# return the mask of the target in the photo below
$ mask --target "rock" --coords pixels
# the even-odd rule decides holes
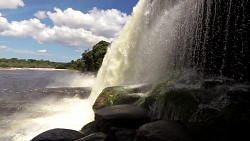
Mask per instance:
[[[199,141],[230,141],[228,133],[223,129],[220,128],[214,125],[207,124],[201,123],[188,123],[187,126],[188,129],[192,134],[195,139]]]
[[[245,84],[233,84],[233,81],[225,79],[221,79],[209,80],[203,80],[200,87],[195,85],[175,84],[170,84],[166,82],[158,84],[152,92],[150,96],[146,98],[143,104],[144,108],[149,110],[149,117],[153,120],[180,120],[183,122],[200,122],[219,123],[230,124],[240,122],[250,123],[250,104],[250,86]]]
[[[97,123],[94,121],[91,122],[87,124],[83,127],[82,127],[81,131],[84,135],[85,136],[89,135],[93,133],[95,133],[99,131],[98,128]]]
[[[73,141],[81,138],[85,136],[81,133],[77,131],[68,129],[52,129],[47,131],[46,131],[40,134],[31,140],[32,141]]]
[[[100,93],[93,106],[93,109],[96,110],[106,107],[114,105],[114,101],[116,101],[118,97],[124,96],[124,95],[133,93],[132,90],[122,86],[113,86],[115,87],[110,87],[106,88]]]
[[[196,118],[190,121],[200,122],[204,122],[211,123],[215,121],[219,113],[220,112],[216,109],[205,107],[203,108],[201,108],[198,110],[197,111],[193,116],[196,116],[193,118]]]
[[[136,141],[193,141],[193,140],[190,134],[186,128],[183,125],[176,121],[155,121],[157,122],[153,122],[142,125],[138,130],[136,136]]]
[[[113,105],[132,104],[140,100],[141,98],[140,94],[148,92],[151,88],[152,86],[149,84],[139,84],[141,85],[136,85],[120,86],[108,87],[106,88],[100,93],[93,106],[93,109],[96,110],[106,107],[113,106]]]
[[[113,106],[105,108],[98,110],[95,114],[95,119],[99,128],[100,128],[100,131],[103,132],[108,133],[112,126],[113,127],[130,128],[135,129],[139,127],[139,126],[149,121],[147,116],[147,112],[143,109],[132,105],[115,105],[117,106]]]
[[[106,141],[107,137],[107,135],[106,134],[101,132],[96,132],[98,133],[93,133],[83,138],[76,140],[74,141]]]
[[[232,88],[227,92],[227,96],[229,96],[229,98],[232,102],[233,101],[243,104],[248,105],[250,105],[250,86],[236,86]]]
[[[148,106],[149,108],[149,115],[152,120],[161,120],[159,119],[168,120],[180,120],[184,122],[185,122],[189,121],[190,117],[195,113],[198,108],[198,102],[197,95],[200,95],[200,91],[195,89],[181,89],[183,88],[179,89],[171,90],[159,95],[152,95],[148,98],[146,98],[145,102],[150,103],[152,104]],[[148,101],[151,100],[150,102]]]
[[[219,85],[222,85],[223,81],[222,80],[218,80],[214,79],[216,80],[212,79],[206,79],[208,80],[204,80],[202,84],[202,87],[205,88],[211,88],[215,87]]]
[[[134,141],[135,135],[136,135],[136,131],[134,129],[120,128],[113,127],[113,129],[112,127],[109,134],[110,136],[110,140],[121,141]]]
[[[140,95],[136,94],[128,94],[126,95],[121,95],[117,96],[117,98],[113,101],[113,105],[121,105],[128,104],[132,104],[139,100],[141,98]]]

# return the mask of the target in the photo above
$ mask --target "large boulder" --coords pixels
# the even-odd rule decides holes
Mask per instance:
[[[85,136],[81,133],[77,131],[68,129],[53,129],[46,131],[33,138],[31,141],[73,141],[84,137]]]
[[[113,140],[116,141],[134,141],[135,136],[136,134],[136,130],[134,129],[122,128],[112,127],[109,133],[109,139],[113,141]]]
[[[185,126],[187,126],[187,128],[193,136],[197,141],[232,141],[229,136],[230,136],[229,133],[225,132],[227,131],[217,126],[208,124],[200,123],[189,123]]]
[[[83,138],[76,140],[74,141],[106,141],[107,137],[108,137],[107,134],[100,132],[96,132],[98,133],[93,133]]]
[[[101,109],[95,112],[95,119],[99,128],[101,132],[105,132],[105,133],[109,132],[112,127],[116,127],[127,128],[136,129],[141,125],[149,121],[147,116],[147,112],[143,109],[132,105],[115,105],[117,106],[113,106]]]
[[[245,123],[250,124],[250,86],[245,84],[237,84],[233,81],[226,79],[209,79],[190,84],[178,82],[170,84],[166,82],[158,84],[152,92],[150,96],[146,98],[144,104],[144,108],[149,109],[149,115],[152,120],[180,120],[183,122],[202,122],[220,124],[230,124]]]
[[[99,131],[97,124],[95,121],[93,121],[83,126],[80,131],[85,135],[83,136],[87,136],[93,133],[95,133]]]
[[[180,123],[176,121],[157,121],[149,123],[143,125],[138,129],[136,137],[136,141],[193,141],[193,140],[189,132],[186,128],[185,126],[184,126]]]
[[[106,88],[100,93],[93,106],[93,109],[96,110],[106,107],[112,106],[114,105],[133,104],[138,101],[142,98],[144,97],[143,94],[149,91],[151,87],[151,85],[147,84],[143,84],[139,85],[135,85],[123,86],[118,86],[108,87]]]
[[[144,103],[144,107],[149,110],[149,115],[152,120],[162,120],[160,119],[167,120],[180,120],[185,122],[189,121],[189,118],[195,113],[198,108],[198,102],[197,95],[200,95],[201,93],[200,89],[184,88],[183,87],[179,88],[169,88],[169,86],[165,87],[157,87],[161,89],[155,89],[149,97],[147,97]],[[157,91],[160,93],[156,94],[156,92]]]

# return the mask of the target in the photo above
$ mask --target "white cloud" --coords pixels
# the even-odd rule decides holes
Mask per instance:
[[[8,21],[4,23],[4,22],[2,23],[0,20],[0,25],[3,24],[7,27],[6,29],[1,32],[0,31],[0,35],[4,36],[19,37],[32,37],[34,36],[43,30],[46,26],[40,22],[41,21],[35,18],[33,19],[32,19],[21,21],[20,22],[14,21],[10,23]],[[1,20],[1,16],[0,18]]]
[[[47,28],[45,29],[36,36],[34,38],[40,43],[58,43],[63,44],[69,46],[87,46],[89,47],[102,40],[107,40],[109,41],[110,39],[100,36],[93,35],[91,31],[87,31],[83,29],[74,29],[64,26],[61,27],[55,26],[52,28]]]
[[[9,24],[6,18],[2,17],[2,15],[0,12],[0,31],[7,29],[8,29],[8,26]]]
[[[44,11],[37,11],[34,15],[35,17],[39,19],[43,19],[47,18],[46,12]]]
[[[10,52],[21,54],[30,54],[41,55],[45,56],[43,55],[50,56],[53,54],[49,54],[48,55],[47,50],[36,50],[38,51],[31,50],[27,50],[15,49],[5,46],[0,46],[0,49],[1,51]]]
[[[0,9],[15,9],[19,7],[24,7],[25,4],[24,4],[23,0],[0,0]]]
[[[47,53],[47,50],[43,49],[44,50],[37,50],[38,53]]]
[[[0,50],[4,50],[8,48],[7,46],[0,46]]]
[[[87,13],[83,13],[80,11],[73,10],[72,8],[69,8],[63,11],[58,8],[54,8],[55,12],[53,13],[51,12],[47,12],[47,14],[52,21],[53,21],[54,25],[59,26],[66,26],[72,28],[82,28],[89,31],[94,32],[92,33],[99,36],[103,36],[108,38],[112,38],[116,37],[117,33],[121,30],[123,26],[126,22],[129,17],[128,15],[119,11],[115,9],[102,10],[95,8],[94,8]]]
[[[8,20],[0,15],[0,36],[21,37],[31,37],[39,43],[57,43],[62,44],[67,46],[82,47],[91,47],[98,42],[102,40],[108,41],[112,41],[116,37],[118,33],[122,28],[129,17],[125,14],[115,9],[107,10],[100,10],[96,8],[92,9],[87,13],[83,13],[69,8],[63,11],[61,9],[55,8],[55,13],[47,12],[48,17],[51,19],[54,24],[54,27],[47,26],[40,21],[39,19],[35,18],[27,20],[20,21],[16,21],[8,22]],[[41,15],[37,14],[37,18],[42,18],[41,14],[42,15],[47,13],[40,11]]]

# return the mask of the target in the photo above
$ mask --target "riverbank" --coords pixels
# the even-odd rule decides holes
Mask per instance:
[[[0,66],[0,70],[33,70],[48,71],[67,71],[76,72],[80,72],[77,70],[67,69],[63,69],[49,68],[11,68],[13,67],[9,68],[1,68]]]

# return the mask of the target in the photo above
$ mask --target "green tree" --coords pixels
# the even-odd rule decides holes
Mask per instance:
[[[85,65],[85,66],[84,70],[87,71],[98,71],[98,70],[101,66],[103,59],[107,51],[107,47],[111,44],[105,41],[101,41],[92,47],[94,48],[91,51],[87,50],[82,54],[82,59]]]

